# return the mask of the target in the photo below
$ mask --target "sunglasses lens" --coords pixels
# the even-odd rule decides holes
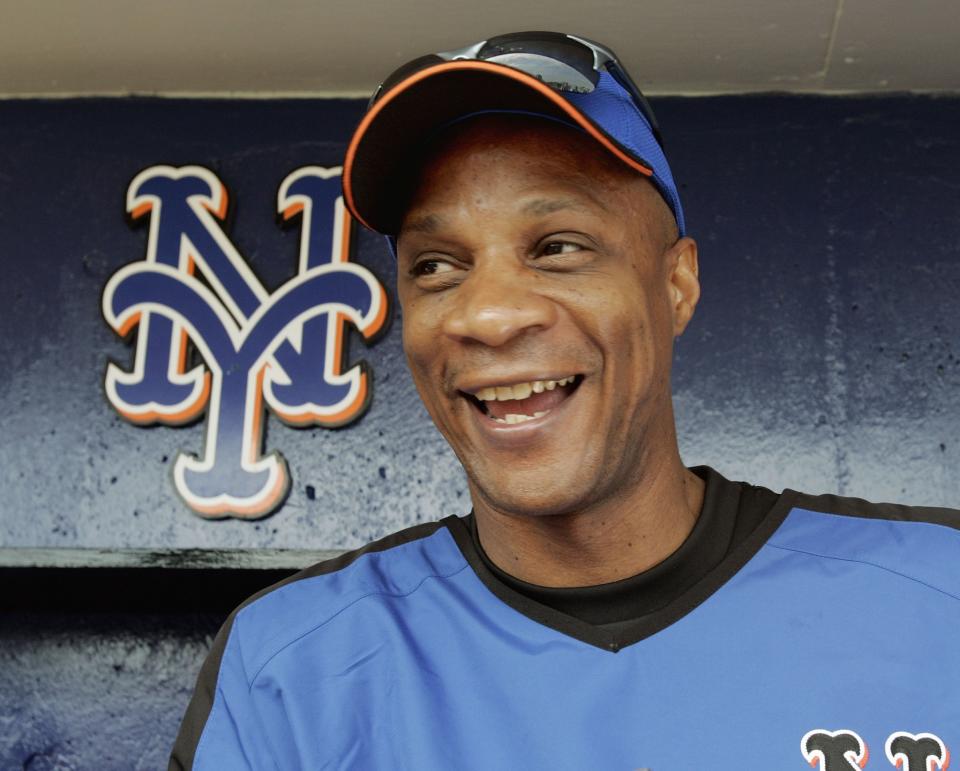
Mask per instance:
[[[593,90],[595,86],[595,73],[589,72],[592,77],[588,77],[573,67],[559,60],[532,53],[509,53],[485,58],[486,61],[506,65],[522,71],[537,78],[560,91],[587,93]]]
[[[593,53],[584,45],[563,34],[547,32],[525,32],[500,36],[490,39],[479,51],[476,58],[510,66],[525,72],[562,91],[591,92],[598,80]]]

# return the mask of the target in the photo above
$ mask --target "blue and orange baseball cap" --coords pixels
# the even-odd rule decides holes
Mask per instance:
[[[617,159],[650,179],[674,214],[680,236],[686,233],[682,204],[663,148],[656,120],[646,100],[610,49],[581,37],[553,32],[523,32],[499,36],[458,50],[418,58],[398,69],[378,88],[348,146],[343,169],[344,202],[355,218],[370,229],[392,237],[399,231],[406,199],[403,193],[415,175],[414,165],[425,145],[445,127],[478,113],[516,113],[541,116],[565,123],[588,134]]]

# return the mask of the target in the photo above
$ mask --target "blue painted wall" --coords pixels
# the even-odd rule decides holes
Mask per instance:
[[[960,101],[948,98],[731,98],[669,101],[662,106],[694,233],[701,244],[704,297],[690,331],[678,347],[675,383],[681,447],[687,462],[710,462],[731,476],[780,487],[854,495],[870,499],[954,506],[960,501],[960,327],[958,218],[960,214]]]
[[[677,346],[674,386],[683,458],[757,483],[916,503],[957,505],[960,422],[960,249],[956,223],[960,200],[960,99],[927,97],[839,98],[755,96],[657,100],[655,104],[700,253],[704,296],[691,327]],[[123,423],[107,406],[101,392],[104,361],[127,350],[99,318],[99,290],[115,267],[143,256],[144,235],[123,222],[123,191],[133,174],[151,163],[206,163],[223,176],[238,203],[230,233],[271,287],[293,271],[297,236],[274,223],[274,198],[280,178],[300,164],[338,164],[350,127],[362,108],[358,102],[92,100],[76,102],[0,102],[0,357],[0,546],[296,546],[348,547],[405,524],[467,509],[461,473],[419,405],[401,362],[398,318],[388,336],[371,348],[353,348],[373,366],[376,392],[370,412],[353,428],[334,432],[271,427],[266,442],[284,447],[295,483],[285,508],[262,522],[204,522],[183,508],[170,491],[165,465],[177,448],[197,445],[199,428],[143,430]],[[140,571],[124,572],[25,570],[4,573],[9,591],[0,620],[0,768],[161,768],[208,641],[231,604],[278,574]],[[390,284],[389,259],[379,239],[363,235],[357,257]]]

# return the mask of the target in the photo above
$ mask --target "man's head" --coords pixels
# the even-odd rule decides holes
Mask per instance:
[[[389,202],[355,195],[372,184],[352,170],[353,154],[364,138],[354,138],[345,171],[346,198],[353,211],[370,211],[389,225],[398,257],[398,290],[403,312],[403,341],[412,374],[428,411],[465,466],[475,503],[513,514],[543,515],[576,512],[628,494],[643,468],[655,468],[677,455],[669,380],[673,338],[684,330],[699,297],[696,246],[689,238],[678,238],[683,219],[664,158],[656,172],[600,139],[595,129],[542,110],[508,110],[469,111],[436,127],[412,155],[410,146],[397,149],[416,162],[403,182],[393,177],[394,213],[385,215]],[[648,123],[629,129],[653,139]],[[543,108],[542,93],[531,104]],[[537,82],[523,87],[545,89]]]

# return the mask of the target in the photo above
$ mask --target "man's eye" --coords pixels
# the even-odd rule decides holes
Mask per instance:
[[[445,261],[437,259],[423,259],[415,264],[411,271],[412,275],[417,276],[435,275],[436,274],[448,272],[453,269],[451,265]]]
[[[541,254],[548,256],[571,253],[582,250],[582,245],[573,242],[559,241],[552,241],[545,243],[541,250]]]

